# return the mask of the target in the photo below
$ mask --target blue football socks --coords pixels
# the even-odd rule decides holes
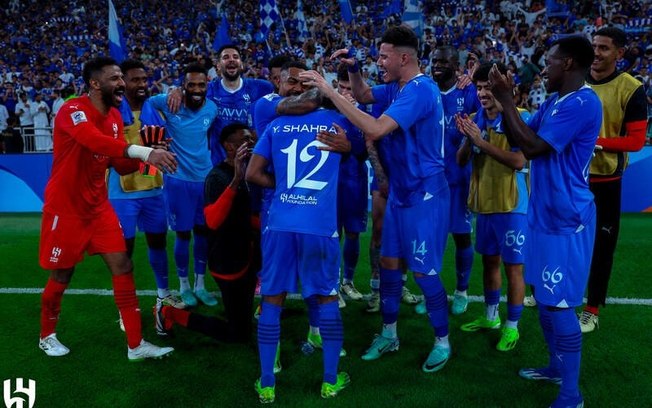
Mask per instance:
[[[261,366],[261,383],[262,387],[271,387],[275,385],[274,366],[277,348],[280,337],[280,318],[282,307],[263,301],[261,305],[261,312],[258,323],[258,343],[259,355]]]
[[[337,380],[337,373],[340,354],[343,344],[343,325],[340,312],[337,301],[334,301],[320,305],[320,332],[322,337],[323,347],[323,356],[324,372],[323,381],[331,384],[335,384]]]

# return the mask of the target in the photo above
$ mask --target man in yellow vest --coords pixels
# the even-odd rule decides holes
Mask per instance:
[[[625,32],[617,28],[609,27],[598,30],[593,37],[593,46],[595,57],[587,81],[597,94],[603,105],[603,118],[601,130],[596,146],[595,156],[590,167],[590,188],[594,195],[597,209],[597,227],[588,288],[588,299],[586,307],[580,315],[580,326],[583,333],[591,332],[598,327],[598,308],[605,305],[608,284],[612,268],[620,223],[622,176],[628,160],[628,152],[639,151],[645,143],[646,119],[646,99],[643,85],[629,74],[617,70],[617,61],[623,57],[627,40]]]

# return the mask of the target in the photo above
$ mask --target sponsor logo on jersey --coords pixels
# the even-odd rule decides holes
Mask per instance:
[[[293,194],[281,193],[279,197],[281,202],[290,204],[303,205],[318,205],[318,199],[313,196],[307,196],[300,194]]]
[[[84,122],[88,122],[85,112],[81,111],[76,111],[71,114],[71,118],[74,126]]]

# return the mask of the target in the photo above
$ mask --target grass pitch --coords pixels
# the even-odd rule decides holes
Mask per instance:
[[[35,407],[246,407],[259,405],[252,385],[260,373],[254,337],[249,345],[226,345],[179,327],[172,338],[156,338],[151,312],[154,297],[140,296],[145,338],[157,344],[174,346],[176,350],[171,358],[132,364],[127,361],[125,339],[116,322],[118,315],[111,296],[66,294],[57,333],[60,339],[72,352],[63,358],[50,358],[38,349],[40,298],[39,294],[0,293],[0,379],[31,378],[37,382]],[[299,351],[307,330],[307,319],[302,302],[289,301],[282,322],[282,353],[283,371],[277,376],[276,407],[336,406],[352,407],[440,406],[445,407],[546,407],[558,393],[555,385],[524,381],[517,376],[518,368],[546,364],[545,348],[535,309],[525,309],[520,325],[521,340],[513,352],[503,353],[494,350],[500,332],[464,333],[458,327],[483,312],[483,303],[471,303],[466,314],[449,318],[453,356],[442,372],[432,374],[421,373],[420,365],[432,346],[433,334],[426,317],[415,314],[412,307],[402,305],[399,320],[400,350],[373,362],[361,361],[360,356],[380,328],[380,316],[364,313],[364,302],[349,301],[343,312],[346,356],[339,366],[351,375],[352,385],[332,401],[322,400],[319,395],[322,367],[321,352],[306,356]],[[621,299],[630,297],[632,304],[611,304],[601,312],[601,329],[584,337],[581,385],[587,407],[652,407],[652,349],[649,345],[652,318],[649,251],[652,247],[652,215],[632,214],[623,217],[620,237],[609,295]],[[40,215],[0,215],[0,292],[17,292],[6,288],[42,288],[48,276],[37,264]],[[98,257],[92,257],[79,264],[70,289],[110,289],[110,275]],[[153,277],[147,262],[144,239],[139,236],[134,261],[137,288],[155,289]],[[359,267],[356,273],[356,287],[368,292],[368,235],[363,235]],[[449,242],[445,260],[444,281],[450,293],[454,286],[453,243]],[[470,290],[470,295],[482,295],[481,262],[476,254]],[[198,311],[209,314],[223,313],[219,305],[215,308],[202,307]],[[501,303],[501,316],[505,319],[506,307]],[[176,279],[171,275],[171,287],[177,287]],[[408,285],[419,294],[411,278]],[[170,233],[168,247],[173,247]],[[209,289],[217,290],[211,281]],[[170,266],[174,265],[170,250]]]

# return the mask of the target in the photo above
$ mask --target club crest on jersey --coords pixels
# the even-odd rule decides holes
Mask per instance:
[[[62,249],[58,247],[53,247],[51,253],[50,262],[53,263],[58,263],[60,255],[61,255]]]
[[[117,139],[118,137],[118,127],[117,123],[114,122],[112,125],[112,129],[114,134],[114,139]]]
[[[71,118],[73,123],[75,126],[81,123],[86,122],[88,121],[84,111],[76,111],[71,114]]]
[[[203,121],[203,125],[206,129],[208,127],[210,123],[210,119],[208,118],[204,118]]]

